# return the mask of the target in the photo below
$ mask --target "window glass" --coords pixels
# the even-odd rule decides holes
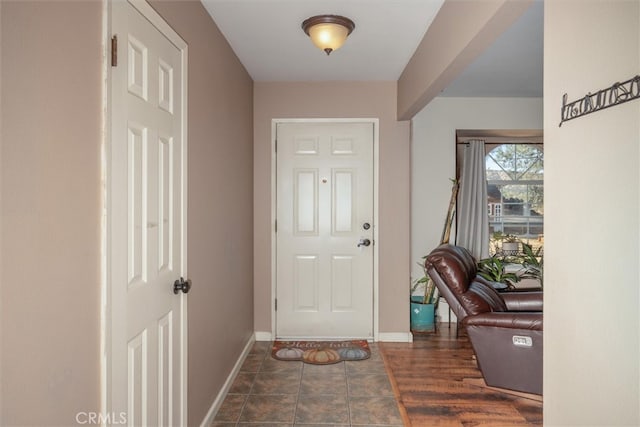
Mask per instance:
[[[536,249],[543,245],[544,205],[544,186],[543,150],[538,146],[526,144],[502,144],[491,150],[486,157],[486,165],[488,206],[492,253],[496,253],[502,250],[504,242],[514,239],[531,245]]]

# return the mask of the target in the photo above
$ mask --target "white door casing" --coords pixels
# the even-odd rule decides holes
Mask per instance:
[[[103,401],[103,414],[116,423],[126,417],[128,425],[151,425],[155,426],[186,425],[186,391],[187,295],[182,292],[174,293],[174,281],[186,276],[186,144],[187,45],[145,1],[111,1],[111,36],[117,37],[118,65],[110,68],[109,93],[110,142],[107,146],[106,165],[107,190],[106,235],[106,273],[105,395]]]
[[[297,122],[293,123],[278,123],[276,128],[277,148],[277,167],[276,300],[276,337],[281,338],[374,338],[373,306],[374,288],[373,280],[374,262],[374,124],[370,122]],[[358,245],[367,240],[370,246]]]

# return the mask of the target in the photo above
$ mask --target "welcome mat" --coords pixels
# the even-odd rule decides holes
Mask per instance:
[[[274,342],[272,350],[272,357],[278,360],[289,361],[302,361],[306,363],[322,365],[338,363],[342,361],[355,361],[368,359],[371,355],[370,349],[366,340],[334,341],[280,341],[278,340]]]

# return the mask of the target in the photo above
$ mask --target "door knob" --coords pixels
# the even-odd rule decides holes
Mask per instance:
[[[188,293],[191,287],[191,280],[187,279],[186,282],[181,276],[180,279],[175,281],[173,286],[173,290],[174,294],[178,294],[181,290],[184,294]]]
[[[358,243],[357,247],[365,246],[366,247],[370,246],[371,242],[369,239],[365,238],[364,239],[360,239],[359,243]]]

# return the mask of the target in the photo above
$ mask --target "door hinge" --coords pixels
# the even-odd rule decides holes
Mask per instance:
[[[278,303],[277,305],[277,299],[275,299],[275,308],[274,306],[275,310],[276,311],[277,311],[277,307]]]
[[[275,141],[275,153],[277,153],[278,143],[277,138]]]
[[[278,230],[277,223],[277,218],[275,221],[275,233],[277,233],[277,228]]]
[[[118,47],[117,40],[117,35],[113,35],[111,39],[111,66],[113,67],[117,67],[117,61],[118,57],[117,52],[117,45]]]

